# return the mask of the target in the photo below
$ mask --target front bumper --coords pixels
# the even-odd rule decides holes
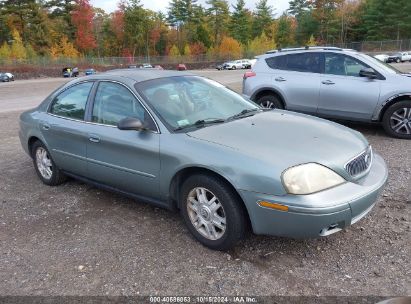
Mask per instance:
[[[357,222],[369,212],[375,204],[377,199],[387,180],[388,174],[387,166],[384,161],[378,154],[374,154],[374,159],[369,174],[354,183],[350,182],[341,185],[318,193],[307,195],[294,195],[276,196],[248,191],[240,190],[240,194],[246,205],[252,225],[253,230],[255,234],[260,234],[280,236],[295,238],[313,238],[321,236],[325,236],[339,231]],[[284,205],[288,207],[288,211],[282,211],[261,207],[256,203],[260,201],[265,201]]]

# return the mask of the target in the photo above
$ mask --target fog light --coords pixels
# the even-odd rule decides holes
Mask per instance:
[[[262,207],[278,210],[283,211],[288,211],[288,206],[283,205],[275,203],[264,201],[260,201],[256,203]]]

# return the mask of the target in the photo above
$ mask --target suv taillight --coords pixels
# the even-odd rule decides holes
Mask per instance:
[[[248,71],[243,75],[243,79],[247,79],[247,78],[256,76],[256,73],[252,71]]]

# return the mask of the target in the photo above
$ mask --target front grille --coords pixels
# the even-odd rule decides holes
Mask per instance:
[[[369,146],[366,150],[356,157],[348,162],[345,166],[345,170],[353,177],[359,176],[360,174],[364,173],[370,168],[372,161],[373,155],[371,146]]]

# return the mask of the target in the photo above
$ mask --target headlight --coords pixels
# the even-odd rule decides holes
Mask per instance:
[[[314,163],[308,163],[298,166],[292,167],[284,171],[282,178],[284,186],[288,193],[301,195],[314,193],[320,191],[339,185],[345,182],[345,179],[330,169],[324,166]]]

